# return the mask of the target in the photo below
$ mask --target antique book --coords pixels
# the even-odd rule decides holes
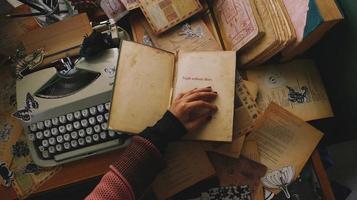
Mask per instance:
[[[237,51],[258,38],[258,37],[262,35],[262,29],[261,31],[255,18],[260,16],[255,16],[253,10],[256,7],[252,7],[250,0],[214,0],[213,3],[213,10],[221,35],[226,50],[230,50]]]
[[[309,60],[296,60],[288,63],[267,65],[257,68],[251,69],[246,72],[248,80],[252,81],[258,84],[259,88],[259,94],[257,99],[257,103],[260,109],[263,110],[273,101],[302,119],[307,121],[331,117],[333,117],[332,109],[320,75],[313,61]]]
[[[131,17],[130,20],[131,28],[136,42],[155,47],[168,51],[172,52],[176,52],[177,50],[188,51],[194,51],[223,50],[219,44],[210,31],[204,21],[200,18],[195,18],[175,27],[171,29],[166,32],[159,35],[155,35],[152,31],[148,23],[143,15],[138,14]]]
[[[152,29],[155,34],[161,33],[165,31],[188,18],[201,11],[203,8],[199,0],[187,0],[183,1],[179,0],[139,0],[140,6],[141,9]]]
[[[109,129],[137,134],[147,127],[154,125],[162,116],[179,93],[188,91],[193,89],[211,86],[219,95],[215,102],[218,108],[211,121],[205,126],[193,133],[186,135],[185,139],[216,141],[232,141],[235,86],[235,77],[236,59],[235,52],[231,51],[180,52],[176,55],[173,53],[128,41],[122,41],[117,73],[113,93],[112,104],[109,121]]]
[[[292,23],[285,6],[281,0],[255,0],[256,6],[259,14],[263,20],[264,27],[265,32],[264,36],[250,47],[248,49],[244,49],[239,55],[239,59],[242,66],[256,66],[261,64],[268,60],[275,55],[280,52],[285,48],[293,43],[296,39],[296,35],[295,30]]]
[[[300,173],[305,164],[323,136],[323,133],[301,119],[295,116],[275,103],[271,103],[260,118],[257,121],[253,131],[249,134],[248,139],[253,139],[257,141],[261,163],[268,167],[269,171],[272,172],[275,170],[281,170],[284,168],[290,168],[293,173],[292,177],[296,178]]]
[[[287,0],[283,0],[286,6],[294,24],[295,29],[298,34],[298,38],[296,42],[282,52],[283,60],[288,60],[304,52],[312,46],[322,38],[326,32],[339,22],[343,20],[343,15],[338,6],[335,0],[305,0],[301,1]]]
[[[166,168],[161,171],[155,179],[152,185],[153,190],[158,200],[167,199],[189,187],[199,182],[209,178],[215,175],[215,171],[206,154],[199,144],[194,142],[177,142],[175,143],[171,143],[166,150],[165,155],[165,159],[167,163]]]

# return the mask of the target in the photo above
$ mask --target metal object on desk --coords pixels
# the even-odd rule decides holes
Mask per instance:
[[[28,144],[32,158],[37,165],[45,167],[53,166],[87,157],[93,155],[124,147],[130,142],[126,135],[118,132],[108,131],[106,122],[108,121],[111,97],[114,77],[108,74],[106,69],[111,68],[116,69],[119,50],[114,48],[106,50],[98,55],[89,60],[81,59],[76,63],[75,70],[70,69],[73,63],[64,58],[62,62],[67,69],[57,70],[54,68],[47,68],[24,76],[21,80],[17,80],[16,87],[17,105],[18,111],[26,107],[29,94],[38,105],[37,109],[32,109],[28,120],[22,122],[28,139]]]

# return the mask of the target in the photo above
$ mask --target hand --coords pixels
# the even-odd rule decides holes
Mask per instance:
[[[200,127],[209,121],[212,117],[212,116],[218,109],[216,105],[212,104],[212,101],[215,100],[218,94],[213,91],[211,87],[206,88],[194,89],[185,93],[180,93],[174,101],[169,109],[170,112],[177,117],[189,132],[191,132],[196,129]]]

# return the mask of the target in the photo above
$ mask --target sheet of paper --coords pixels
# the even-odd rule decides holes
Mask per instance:
[[[213,8],[217,21],[218,25],[220,29],[223,40],[224,41],[226,50],[230,50],[237,51],[239,50],[253,40],[259,35],[259,29],[253,13],[251,5],[249,0],[214,0],[213,3]]]
[[[103,10],[108,17],[108,18],[112,19],[116,22],[118,21],[127,14],[128,14],[128,12],[124,6],[120,1],[116,0],[101,0],[100,5]]]
[[[273,101],[302,119],[306,121],[324,118],[333,117],[333,114],[331,106],[318,71],[313,61],[309,60],[296,60],[291,62],[283,64],[262,66],[258,68],[249,70],[247,72],[247,79],[254,82],[259,85],[259,94],[257,99],[257,103],[260,109],[263,110]]]
[[[45,182],[58,172],[62,167],[44,168],[38,168],[38,170],[34,170],[35,165],[32,160],[30,154],[18,157],[14,157],[13,161],[9,169],[15,173],[14,178],[13,187],[19,199],[24,199],[34,192]],[[22,136],[18,141],[22,142],[26,144],[26,138],[23,133]],[[31,167],[28,166],[31,165]]]
[[[260,157],[259,153],[258,146],[257,142],[254,140],[245,140],[241,153],[241,155],[245,157],[258,163],[260,163]],[[254,200],[264,200],[264,191],[262,183],[259,181],[260,182],[256,185],[255,192],[251,194],[253,195],[252,198]]]
[[[153,33],[149,25],[144,16],[140,15],[136,15],[134,19],[131,20],[135,32],[142,32],[146,33],[138,37],[137,40],[139,43],[143,43],[148,45],[148,39],[153,44],[149,46],[153,46],[171,52],[176,52],[177,50],[188,51],[197,51],[222,50],[218,43],[201,18],[197,18],[186,22],[175,27],[173,29],[158,36]],[[139,34],[133,33],[138,36]]]
[[[249,90],[244,81],[239,74],[238,76],[237,74],[236,85],[235,101],[234,124],[234,135],[235,137],[246,134],[252,130],[254,124],[258,117],[261,113],[259,108],[252,96]],[[251,91],[254,92],[256,91]]]
[[[21,123],[10,115],[10,113],[0,113],[0,161],[1,161],[5,162],[9,167],[11,163],[13,158],[12,150],[12,147],[21,136],[23,131],[23,129]]]
[[[289,166],[293,166],[295,169],[295,177],[297,177],[306,163],[315,148],[323,136],[323,133],[276,104],[271,103],[265,111],[263,115],[257,121],[253,131],[247,138],[257,140],[261,163],[268,167],[269,170],[277,170]]]
[[[218,141],[232,141],[233,127],[235,84],[236,54],[232,51],[203,51],[201,52],[179,52],[177,60],[177,66],[175,76],[176,79],[174,85],[173,99],[175,99],[178,94],[197,88],[201,88],[211,86],[213,90],[218,92],[218,96],[214,103],[218,106],[218,111],[212,116],[212,120],[205,126],[191,134],[187,135],[183,138],[193,140]]]
[[[141,9],[148,20],[149,23],[153,30],[156,34],[160,33],[172,27],[182,21],[188,18],[198,12],[202,10],[202,6],[198,0],[184,0],[186,1],[178,0],[139,0]]]
[[[217,177],[218,177],[221,186],[228,186],[233,185],[238,186],[245,185],[249,185],[252,195],[252,200],[260,193],[261,187],[260,179],[266,174],[267,168],[263,165],[259,163],[242,156],[238,159],[231,158],[226,156],[214,153],[209,153],[209,157],[213,164],[215,168]]]
[[[239,137],[233,139],[233,141],[228,143],[226,142],[202,142],[201,144],[205,151],[215,152],[223,155],[235,158],[239,158],[240,156],[242,147],[245,140],[245,135],[243,135]]]
[[[159,200],[166,199],[189,187],[214,175],[215,171],[207,156],[207,155],[201,147],[199,143],[191,142],[177,142],[175,143],[170,143],[167,148],[165,154],[165,158],[167,162],[166,168],[158,174],[152,185],[153,190],[156,196]]]

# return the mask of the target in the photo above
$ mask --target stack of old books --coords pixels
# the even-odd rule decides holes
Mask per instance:
[[[177,1],[167,1],[159,0],[153,1],[140,0],[132,2],[137,6],[128,6],[132,9],[140,7],[142,12],[135,12],[131,17],[131,23],[134,41],[170,51],[183,50],[189,51],[196,50],[216,50],[220,49],[236,51],[238,55],[239,67],[255,66],[260,65],[274,56],[279,54],[279,58],[287,60],[305,51],[321,38],[326,31],[343,18],[334,0],[306,0],[302,1],[284,0],[216,0],[207,2],[203,0]],[[129,4],[125,0],[124,5]]]

